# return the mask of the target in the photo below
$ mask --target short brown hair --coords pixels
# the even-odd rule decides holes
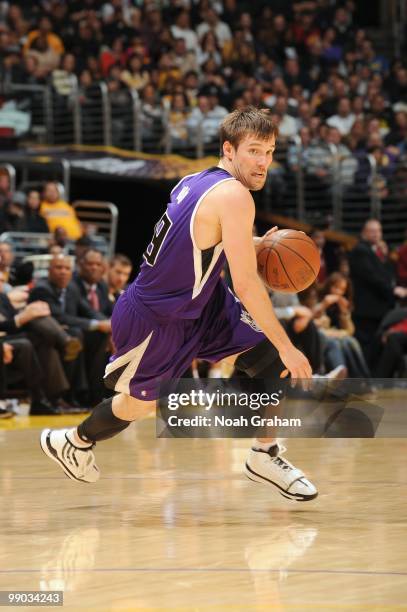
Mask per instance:
[[[220,156],[223,157],[223,145],[225,141],[229,141],[236,149],[243,138],[249,134],[253,134],[263,140],[273,137],[277,138],[278,134],[278,128],[273,122],[270,109],[260,109],[253,106],[247,106],[245,108],[233,111],[226,116],[222,122],[220,128]]]
[[[111,259],[109,263],[111,267],[115,265],[116,264],[121,265],[125,267],[131,267],[132,269],[132,263],[130,259],[125,255],[119,253],[114,255]]]

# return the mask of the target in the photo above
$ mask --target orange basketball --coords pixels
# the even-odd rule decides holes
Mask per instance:
[[[257,253],[258,272],[264,282],[273,290],[285,293],[294,293],[302,291],[311,285],[317,277],[320,267],[320,258],[318,248],[312,239],[302,232],[295,230],[286,229],[277,231],[264,240],[261,250]]]

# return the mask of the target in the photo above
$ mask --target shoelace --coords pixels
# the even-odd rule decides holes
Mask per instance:
[[[274,458],[274,463],[275,463],[284,470],[288,471],[293,469],[294,468],[283,459],[278,456]]]

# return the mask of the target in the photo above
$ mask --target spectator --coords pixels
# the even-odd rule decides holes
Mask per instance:
[[[325,357],[328,369],[332,369],[344,364],[350,378],[370,378],[370,373],[359,343],[353,336],[355,329],[352,319],[352,289],[350,281],[339,272],[334,272],[326,279],[320,295],[322,299],[314,310],[315,322],[324,318],[324,322],[318,328],[332,341],[328,344],[329,348]]]
[[[96,249],[90,247],[84,251],[78,261],[78,271],[73,274],[73,282],[75,282],[80,292],[82,298],[86,300],[91,308],[96,312],[103,314],[108,319],[112,313],[111,303],[108,297],[108,290],[106,282],[103,279],[105,271],[105,263],[102,253]]]
[[[355,334],[361,345],[368,363],[371,367],[373,360],[373,339],[383,317],[393,306],[395,302],[394,275],[393,267],[388,258],[388,249],[382,238],[382,228],[380,222],[374,219],[370,219],[364,224],[361,234],[361,238],[350,254],[350,266],[352,283],[354,288],[354,321],[356,329]]]
[[[42,300],[48,304],[52,315],[67,330],[68,334],[79,339],[84,349],[85,363],[83,361],[81,352],[77,359],[65,365],[65,369],[70,385],[70,395],[67,400],[72,404],[81,396],[85,398],[85,392],[101,384],[100,371],[95,372],[93,366],[100,363],[100,353],[105,351],[110,330],[110,322],[103,314],[92,309],[87,300],[83,298],[77,284],[72,281],[72,262],[70,256],[60,255],[53,258],[50,263],[48,280],[40,280],[30,294],[30,301]],[[87,399],[92,400],[88,393]]]
[[[143,141],[155,142],[162,129],[162,118],[163,110],[160,103],[160,98],[158,92],[152,84],[148,84],[143,88],[141,95],[141,114],[142,136]]]
[[[11,286],[24,285],[31,283],[33,271],[33,266],[31,262],[26,262],[22,261],[21,257],[16,257],[12,244],[4,240],[0,242],[0,271],[3,271],[5,276],[5,282]]]
[[[0,234],[3,232],[22,232],[26,231],[26,219],[25,215],[26,197],[24,193],[18,191],[13,193],[10,200],[0,215]]]
[[[119,66],[124,69],[126,62],[126,56],[123,37],[119,35],[113,42],[111,48],[106,48],[101,52],[100,57],[100,64],[102,76],[106,78],[108,76],[110,68],[113,66]]]
[[[196,53],[198,46],[198,37],[195,31],[191,29],[190,24],[190,16],[188,11],[181,9],[175,19],[175,23],[171,27],[171,33],[174,39],[183,39],[187,50]]]
[[[149,83],[150,79],[148,72],[144,69],[142,57],[134,55],[128,60],[126,69],[122,71],[120,77],[123,83],[129,88],[137,91],[141,90]]]
[[[109,263],[107,274],[108,296],[112,304],[114,304],[126,287],[132,271],[132,264],[130,260],[127,256],[120,254],[115,254]]]
[[[232,40],[232,36],[230,28],[225,22],[221,21],[217,13],[212,7],[208,7],[203,14],[203,21],[197,26],[196,30],[199,40],[210,30],[214,33],[221,48],[223,49],[225,45]]]
[[[67,231],[68,237],[72,240],[76,240],[82,235],[82,231],[79,220],[76,215],[75,211],[69,203],[60,198],[58,186],[55,182],[50,181],[45,184],[43,194],[43,198],[41,205],[40,212],[47,222],[48,228],[51,233],[59,226],[63,227]]]
[[[23,49],[25,53],[32,49],[34,42],[40,37],[44,38],[48,47],[58,55],[62,55],[65,51],[63,43],[59,36],[56,35],[52,30],[52,24],[50,18],[44,15],[40,18],[37,30],[32,30],[28,35]]]
[[[91,248],[84,252],[78,263],[78,271],[73,274],[73,282],[77,287],[82,299],[86,301],[90,309],[106,320],[106,328],[108,329],[113,308],[109,297],[107,284],[103,279],[105,271],[105,264],[102,253]],[[103,399],[104,393],[103,377],[108,355],[107,351],[109,336],[102,330],[96,333],[85,332],[84,349],[85,364],[87,377],[89,394],[88,399],[91,405],[97,404]]]
[[[200,137],[202,137],[204,144],[217,143],[219,121],[227,114],[227,110],[216,103],[217,96],[213,96],[211,101],[210,96],[198,95],[198,106],[192,110],[188,118],[187,123],[190,141],[195,145]]]
[[[187,49],[185,41],[183,38],[181,38],[174,41],[173,49],[170,53],[173,66],[179,69],[182,76],[189,72],[198,70],[198,65],[196,55],[196,53]]]
[[[332,116],[328,118],[327,123],[332,127],[336,127],[339,131],[342,136],[348,135],[352,127],[355,120],[355,115],[351,111],[351,104],[349,98],[344,97],[339,100],[337,110],[337,114]]]
[[[40,192],[36,190],[30,190],[27,195],[25,210],[25,232],[48,233],[48,226],[44,218],[40,214],[41,199]]]
[[[273,112],[277,114],[280,118],[279,129],[279,136],[284,139],[288,139],[294,137],[297,132],[297,128],[295,119],[287,113],[288,105],[286,97],[279,95],[273,108]]]
[[[170,138],[172,147],[170,148],[177,150],[184,149],[189,145],[188,138],[187,122],[189,116],[188,101],[185,94],[181,93],[177,93],[172,96],[168,119],[168,125]]]
[[[45,302],[37,301],[30,304],[18,313],[11,304],[8,298],[2,291],[4,273],[0,271],[0,331],[7,334],[4,339],[9,346],[10,359],[7,377],[9,383],[16,382],[21,378],[31,397],[30,415],[57,414],[66,410],[67,406],[63,404],[61,395],[69,386],[61,364],[60,355],[70,359],[80,350],[80,345],[51,319],[49,307]]]
[[[215,63],[218,68],[222,65],[222,56],[220,48],[215,35],[212,30],[208,30],[208,31],[202,38],[200,45],[197,45],[194,49],[197,55],[197,60],[200,67],[205,64],[207,60],[212,59]]]

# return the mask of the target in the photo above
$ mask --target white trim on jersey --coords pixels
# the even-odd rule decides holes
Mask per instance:
[[[182,178],[180,180],[173,188],[170,193],[170,197],[174,192],[184,180],[188,178],[196,175],[201,173],[201,171],[199,172],[194,173],[187,175],[186,175]]]
[[[223,243],[221,242],[215,246],[211,263],[202,279],[202,250],[197,247],[193,233],[193,227],[196,213],[201,203],[208,193],[212,191],[217,186],[224,182],[231,180],[237,180],[233,177],[229,177],[219,181],[207,189],[201,196],[197,202],[192,213],[190,223],[190,234],[193,246],[193,255],[194,265],[195,281],[192,294],[192,299],[196,298],[202,290],[221,253],[223,249]]]
[[[130,396],[130,383],[136,372],[140,362],[147,348],[153,334],[153,330],[143,342],[119,357],[107,365],[106,368],[104,378],[106,378],[119,368],[127,364],[127,366],[117,381],[114,388],[115,391],[124,393]]]

